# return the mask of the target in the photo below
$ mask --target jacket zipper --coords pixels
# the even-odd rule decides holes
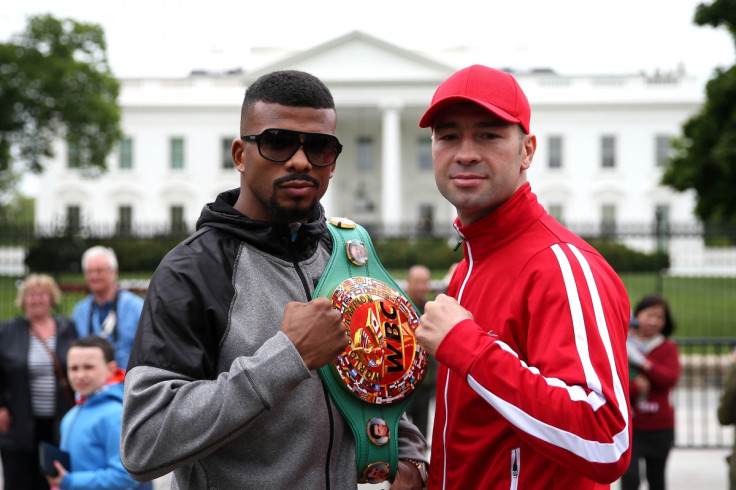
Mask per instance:
[[[518,481],[520,466],[520,448],[516,448],[511,451],[511,480],[510,489],[514,490],[518,489]]]
[[[446,430],[449,417],[449,399],[448,395],[450,378],[450,372],[448,368],[444,388],[445,420],[443,434],[443,445],[445,449],[443,452],[443,480],[442,489],[446,488],[447,471],[447,449]],[[453,224],[454,227],[461,239],[459,243],[464,243],[466,247],[469,266],[467,272],[457,296],[456,300],[461,304],[462,297],[465,286],[468,281],[473,268],[473,259],[470,244],[458,228],[457,224]]]
[[[327,454],[325,464],[325,489],[330,490],[330,467],[331,455],[333,447],[334,431],[334,424],[331,400],[326,387],[322,382],[323,394],[325,400],[329,423],[329,436]],[[290,237],[289,243],[287,248],[290,259],[300,279],[308,302],[313,299],[305,276],[299,265],[298,261],[293,253],[294,243],[296,239],[296,233],[293,233]]]

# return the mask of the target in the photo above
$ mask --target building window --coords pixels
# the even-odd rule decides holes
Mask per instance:
[[[358,187],[354,196],[353,203],[354,208],[355,212],[367,212],[369,213],[374,211],[375,205],[374,203],[366,191],[364,182],[359,182]]]
[[[118,215],[117,230],[118,234],[130,234],[132,230],[132,207],[128,205],[124,205],[118,207]]]
[[[670,136],[660,135],[655,136],[655,165],[658,167],[664,167],[672,155],[672,151],[671,142],[672,138]]]
[[[668,224],[670,219],[670,206],[666,204],[657,204],[655,207],[655,218],[658,223]]]
[[[171,138],[170,143],[170,163],[172,169],[184,169],[184,138]]]
[[[551,204],[547,206],[547,210],[549,214],[559,222],[564,224],[563,213],[563,205],[554,203],[556,204]]]
[[[601,208],[601,232],[602,236],[607,237],[613,237],[616,233],[616,206],[612,204],[604,204]]]
[[[181,232],[186,231],[186,226],[184,220],[184,207],[180,205],[174,205],[170,207],[170,214],[171,232]]]
[[[421,234],[431,235],[433,229],[434,213],[434,207],[429,204],[420,204],[418,212],[418,220],[416,226],[418,232]]]
[[[119,165],[120,169],[131,169],[133,166],[133,142],[132,138],[126,137],[121,140],[120,145],[120,158]]]
[[[81,213],[80,206],[76,205],[69,205],[66,209],[66,223],[67,231],[72,232],[76,232],[80,230],[81,226]]]
[[[614,168],[616,165],[616,141],[615,136],[601,136],[601,166],[604,168]]]
[[[231,149],[233,140],[232,138],[222,138],[221,143],[221,168],[225,169],[229,169],[233,168],[233,164],[232,153]]]
[[[419,170],[430,171],[428,170],[433,170],[433,162],[431,146],[431,138],[424,137],[417,140],[417,161]]]
[[[356,159],[358,171],[372,171],[374,167],[373,159],[374,161],[374,143],[372,138],[368,137],[359,137],[357,141],[357,159]]]
[[[80,148],[78,143],[69,141],[67,144],[67,167],[71,169],[77,169],[81,167],[81,159]]]
[[[666,204],[659,204],[655,206],[655,231],[657,239],[657,251],[665,251],[668,247],[668,238],[670,223],[670,207]]]
[[[550,136],[548,140],[548,168],[561,168],[563,163],[562,158],[562,151],[563,141],[561,136]]]

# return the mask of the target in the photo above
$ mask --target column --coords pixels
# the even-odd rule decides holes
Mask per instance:
[[[401,179],[401,147],[400,108],[396,103],[382,107],[382,143],[381,216],[384,229],[388,235],[399,235],[402,218]]]

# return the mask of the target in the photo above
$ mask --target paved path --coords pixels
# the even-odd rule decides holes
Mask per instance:
[[[668,461],[667,474],[667,490],[728,490],[727,477],[727,467],[724,459],[726,454],[730,454],[730,450],[698,449],[674,449]],[[388,489],[389,485],[359,485],[360,490],[381,490]],[[621,485],[617,482],[611,485],[611,490],[619,490]],[[648,490],[648,486],[643,483],[639,490]]]
[[[731,450],[719,449],[674,449],[668,462],[667,476],[668,490],[727,490],[727,469],[724,458]],[[167,476],[154,481],[154,490],[167,490],[170,485],[170,480]],[[388,485],[359,485],[360,490],[378,490],[389,489]],[[620,485],[616,483],[610,486],[612,490],[620,490]],[[0,472],[0,490],[3,490],[2,477]],[[642,485],[641,490],[648,490],[646,485]]]
[[[672,452],[668,462],[667,471],[668,490],[728,490],[727,477],[727,467],[724,459],[731,449],[680,449],[676,448]],[[695,411],[688,417],[682,417],[686,412],[679,409],[677,424],[677,440],[685,444],[699,444],[703,431],[713,432],[709,440],[720,440],[728,442],[733,440],[733,427],[724,428],[719,427],[714,414],[709,410],[704,411],[704,407],[715,407],[718,402],[713,399],[708,403],[692,403]],[[154,490],[166,490],[170,488],[170,478],[166,476],[154,481]],[[702,400],[703,392],[711,398],[717,397],[717,390],[711,387],[698,391],[697,399]],[[388,485],[365,485],[359,485],[359,490],[380,490],[389,489]],[[678,393],[678,405],[684,405],[686,401],[686,394]],[[698,423],[706,415],[709,422],[707,429]],[[610,490],[620,490],[620,483],[613,483]],[[430,418],[434,417],[434,405],[430,403]],[[4,490],[2,479],[2,472],[0,472],[0,490]],[[640,490],[648,490],[645,483]],[[717,434],[720,438],[714,439]]]

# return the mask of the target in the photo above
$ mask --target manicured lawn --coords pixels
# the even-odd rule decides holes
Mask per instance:
[[[658,279],[655,274],[622,274],[621,276],[628,291],[632,309],[637,301],[645,294],[659,293],[667,299],[671,307],[677,328],[674,337],[736,337],[736,278],[700,277],[696,278],[674,277],[663,277]]]

